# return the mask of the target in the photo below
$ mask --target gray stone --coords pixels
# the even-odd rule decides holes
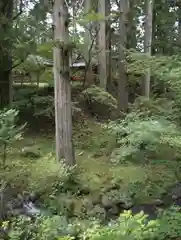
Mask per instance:
[[[108,196],[104,195],[103,194],[101,202],[104,208],[110,208],[114,205],[112,201],[110,200]]]
[[[109,217],[110,216],[117,216],[120,212],[117,206],[114,206],[110,208],[107,213]]]
[[[155,199],[154,203],[156,206],[160,206],[164,205],[164,201],[160,199]]]

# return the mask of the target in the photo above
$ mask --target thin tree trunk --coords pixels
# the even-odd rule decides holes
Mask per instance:
[[[128,13],[128,0],[120,0],[120,8],[119,27],[120,44],[119,51],[119,71],[118,90],[118,114],[119,116],[120,112],[124,112],[127,111],[128,107],[128,94],[127,85],[128,85],[127,81],[126,62],[125,50],[127,43],[127,37],[126,24]]]
[[[65,0],[55,0],[53,8],[54,18],[54,38],[55,42],[54,53],[54,69],[55,91],[55,112],[56,134],[56,156],[58,161],[60,161],[62,157],[65,159],[65,163],[70,166],[75,165],[75,160],[73,144],[72,139],[72,126],[71,95],[71,91],[69,71],[69,53],[68,44],[69,40],[68,25],[68,9]]]
[[[92,62],[92,47],[91,47],[93,39],[91,39],[91,33],[90,35],[91,28],[90,30],[89,23],[86,29],[85,28],[84,41],[84,56],[86,60],[85,77],[85,85],[90,86],[93,84],[93,79]],[[84,9],[85,14],[88,14],[92,9],[92,1],[90,0],[84,0]]]
[[[181,4],[179,4],[178,11],[178,42],[180,48],[181,46]]]
[[[2,37],[0,41],[0,108],[2,108],[6,107],[10,105],[12,100],[12,86],[11,79],[12,59],[11,54],[12,46],[11,42],[12,40],[9,35],[11,31],[12,25],[13,2],[13,1],[14,0],[1,0],[0,3],[0,19],[1,17],[0,25],[1,33]]]
[[[127,46],[128,50],[130,48],[136,49],[137,46],[136,31],[135,17],[135,0],[131,0],[129,1],[130,5],[129,5],[128,22],[129,26],[128,27],[128,37]]]
[[[107,61],[106,65],[107,63],[107,82],[106,80],[107,88],[106,86],[107,91],[111,93],[112,81],[112,76],[111,59],[111,40],[112,34],[111,29],[111,25],[110,21],[107,21],[106,24],[106,52],[107,56],[106,57]],[[106,0],[106,16],[109,16],[111,11],[111,5],[110,0]]]
[[[144,52],[149,56],[151,56],[151,52],[152,38],[152,29],[153,11],[153,0],[146,0],[146,9],[145,26],[145,33],[144,48]],[[143,96],[147,97],[148,99],[150,96],[150,84],[151,72],[150,68],[148,68],[146,73],[144,77],[142,88],[142,92]]]
[[[107,84],[107,62],[106,45],[106,22],[105,20],[101,20],[99,23],[98,43],[99,47],[99,73],[100,87],[106,90]],[[106,0],[100,0],[102,1],[98,1],[98,13],[103,17],[107,16],[106,15]]]

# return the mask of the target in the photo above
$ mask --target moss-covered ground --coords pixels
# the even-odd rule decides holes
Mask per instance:
[[[160,197],[167,187],[173,184],[176,180],[174,173],[167,167],[163,165],[147,165],[130,163],[114,164],[109,161],[109,152],[115,140],[105,131],[101,128],[101,124],[90,121],[85,122],[87,123],[76,125],[74,132],[74,137],[76,152],[76,157],[78,173],[78,178],[82,185],[86,186],[89,189],[91,197],[96,198],[96,194],[100,195],[112,186],[116,184],[124,191],[131,191],[135,192],[135,201],[142,203],[149,203]],[[36,159],[26,157],[21,155],[22,148],[27,147],[32,151],[39,154],[43,157],[50,152],[54,152],[54,136],[43,134],[40,136],[39,134],[29,135],[25,134],[24,139],[13,144],[8,153],[8,162],[19,162],[19,167],[24,166],[28,168]],[[19,169],[17,166],[14,170],[15,176]],[[22,174],[21,173],[17,173],[17,177]]]

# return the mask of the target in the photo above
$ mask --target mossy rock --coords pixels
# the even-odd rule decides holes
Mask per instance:
[[[41,153],[40,153],[39,149],[37,149],[33,147],[26,147],[22,148],[20,155],[21,155],[21,156],[26,158],[37,159],[41,157]]]
[[[95,205],[93,209],[87,212],[88,217],[99,218],[97,219],[105,220],[106,216],[106,212],[104,208],[99,205]]]
[[[133,201],[129,193],[125,193],[124,191],[118,190],[112,190],[106,193],[102,196],[102,205],[106,208],[110,208],[116,206],[120,206],[118,207],[124,209],[128,209],[133,205]]]
[[[93,193],[89,196],[91,201],[93,205],[96,205],[101,203],[101,197],[100,192],[95,192]]]
[[[96,86],[91,86],[93,87],[88,88],[83,91],[82,92],[79,98],[79,101],[81,105],[83,105],[84,110],[87,111],[94,116],[95,116],[105,119],[111,119],[116,117],[117,105],[117,101],[112,95],[100,88]]]

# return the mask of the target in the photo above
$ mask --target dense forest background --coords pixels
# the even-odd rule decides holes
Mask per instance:
[[[89,240],[151,240],[175,240],[181,238],[181,107],[181,2],[177,0],[22,0],[0,0],[0,172],[0,239],[16,240],[68,240],[72,239]]]

